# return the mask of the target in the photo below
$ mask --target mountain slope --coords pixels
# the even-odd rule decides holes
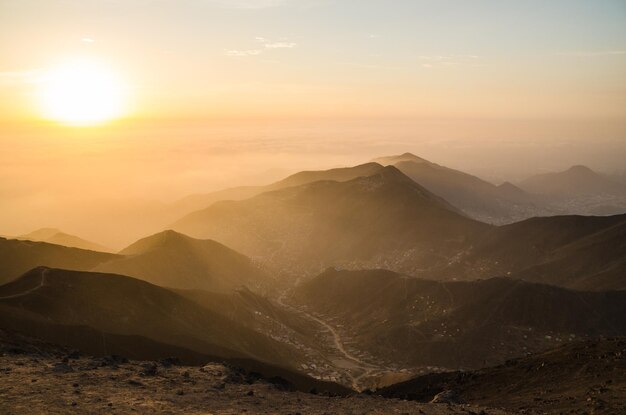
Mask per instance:
[[[199,240],[168,230],[137,241],[120,252],[123,257],[101,264],[93,271],[121,274],[141,279],[157,285],[182,289],[202,289],[220,292],[230,291],[245,285],[251,288],[266,289],[270,282],[269,277],[252,263],[250,259],[212,240]]]
[[[436,164],[409,153],[398,156],[392,156],[375,159],[379,163],[387,165],[393,165],[409,177],[433,193],[443,198],[472,217],[490,223],[507,223],[539,214],[547,213],[536,204],[531,195],[527,194],[521,189],[511,189],[512,185],[496,186],[472,175]]]
[[[447,261],[448,257],[456,254],[470,236],[477,232],[484,231],[488,226],[465,217],[445,201],[429,192],[393,167],[386,167],[376,174],[344,182],[322,181],[265,193],[248,200],[217,203],[206,209],[190,214],[174,224],[173,229],[198,237],[214,239],[277,268],[290,271],[315,272],[329,265],[360,266],[367,264],[398,269],[413,270],[438,266]]]
[[[511,360],[502,365],[469,372],[456,372],[424,375],[380,390],[376,393],[388,398],[407,399],[428,402],[437,394],[446,391],[452,391],[463,401],[471,404],[502,407],[517,413],[618,413],[626,412],[626,360],[622,357],[626,349],[626,338],[613,338],[565,344],[544,352]]]
[[[300,185],[322,180],[347,181],[359,177],[371,175],[383,168],[379,164],[373,163],[367,163],[358,166],[316,171],[304,171],[296,173],[280,181],[264,186],[243,186],[227,189],[205,194],[197,194],[188,196],[180,200],[173,204],[172,209],[178,212],[181,216],[197,210],[205,208],[218,201],[233,200],[244,200],[258,195],[264,192]]]
[[[476,367],[498,363],[534,350],[540,350],[564,341],[598,335],[613,336],[626,334],[626,291],[596,292],[582,292],[503,278],[466,282],[437,282],[406,277],[389,271],[379,270],[355,271],[336,271],[330,269],[302,285],[296,291],[295,300],[347,330],[346,335],[362,348],[383,360],[396,359],[388,363],[415,366],[441,366],[447,368]]]
[[[18,277],[27,271],[38,266],[56,267],[87,271],[101,263],[115,259],[117,255],[74,248],[41,242],[0,238],[0,284],[8,282]]]
[[[80,331],[87,327],[97,331],[114,335],[139,336],[164,344],[180,347],[207,355],[225,358],[248,358],[293,367],[301,359],[296,351],[242,326],[238,323],[198,305],[174,292],[133,278],[117,275],[71,271],[39,267],[25,274],[17,280],[0,287],[0,324],[6,329],[18,331],[28,335],[42,337],[50,325],[63,325],[70,333],[74,330]]]
[[[68,234],[53,228],[42,228],[30,233],[17,237],[16,239],[21,239],[35,241],[46,242],[54,244],[101,252],[110,252],[110,249],[103,246],[83,239],[77,236]]]
[[[445,270],[433,276],[446,278],[471,279],[502,275],[572,288],[593,290],[612,289],[626,289],[626,214],[606,217],[562,216],[543,218],[535,218],[504,226],[490,229],[453,263]]]

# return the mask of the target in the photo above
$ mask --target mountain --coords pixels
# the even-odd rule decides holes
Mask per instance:
[[[380,164],[384,166],[393,165],[403,162],[412,162],[416,163],[433,164],[427,160],[417,156],[409,152],[407,152],[400,155],[386,156],[380,157],[372,160],[372,162]]]
[[[58,267],[70,269],[87,271],[101,263],[115,259],[118,255],[74,248],[42,242],[35,242],[28,240],[21,240],[0,238],[0,284],[8,282],[18,277],[27,271],[38,266]]]
[[[406,175],[430,191],[446,200],[470,216],[482,221],[495,224],[508,223],[540,214],[547,213],[529,194],[511,184],[496,186],[477,177],[466,173],[439,165],[409,153],[398,156],[391,156],[379,158],[373,161],[386,165],[392,165],[396,167]]]
[[[344,330],[343,337],[389,366],[398,365],[405,367],[475,368],[500,363],[508,359],[576,339],[600,336],[617,336],[626,334],[626,291],[591,292],[573,291],[557,287],[503,278],[464,282],[439,282],[408,277],[384,270],[338,271],[331,269],[300,285],[294,295],[294,300],[307,306],[309,310]]]
[[[103,335],[126,336],[136,336],[161,344],[182,348],[205,355],[220,358],[247,358],[288,367],[295,367],[303,360],[298,351],[247,328],[176,293],[140,280],[120,275],[70,271],[40,267],[28,272],[18,279],[0,287],[0,328],[11,330],[53,342],[66,344],[83,341],[79,335],[87,329]],[[136,354],[149,354],[147,350],[136,349],[143,346],[139,343],[135,346],[127,342],[127,347],[134,348]],[[59,339],[59,333],[65,334]]]
[[[617,195],[626,196],[626,187],[621,184],[595,172],[586,166],[578,165],[561,172],[542,174],[533,176],[526,179],[519,183],[520,187],[529,192],[542,195],[548,195],[552,198],[600,195]]]
[[[438,394],[452,393],[459,400],[470,404],[499,407],[518,413],[626,413],[626,361],[623,357],[626,346],[626,338],[611,338],[563,344],[547,351],[513,359],[500,366],[484,368],[476,371],[429,374],[379,390],[375,393],[387,398],[406,399],[429,402]]]
[[[277,190],[289,187],[301,185],[322,180],[345,181],[351,180],[358,177],[371,175],[383,168],[379,164],[373,163],[367,163],[359,166],[316,171],[304,171],[297,173],[277,182],[264,186],[244,186],[231,188],[205,194],[197,194],[188,196],[174,203],[171,208],[179,213],[180,216],[205,208],[218,201],[247,199],[268,191]]]
[[[137,241],[120,252],[120,257],[97,266],[94,271],[127,275],[161,286],[183,289],[202,289],[219,292],[231,291],[244,285],[255,289],[267,289],[271,282],[269,276],[262,271],[248,258],[215,241],[209,240],[199,240],[168,230]]]
[[[550,205],[553,209],[570,214],[589,215],[613,215],[626,213],[626,186],[613,177],[602,175],[585,166],[574,166],[565,171],[533,176],[519,183],[520,187],[529,192],[535,193],[543,199],[544,203]]]
[[[54,228],[42,228],[27,234],[19,236],[15,239],[19,239],[44,242],[71,247],[101,252],[111,252],[111,250],[103,246],[83,239],[77,236],[68,234]]]
[[[369,265],[411,271],[439,266],[463,248],[469,237],[490,227],[466,217],[455,208],[410,179],[393,166],[382,168],[376,174],[341,182],[331,181],[320,181],[264,193],[253,198],[241,201],[224,201],[188,215],[172,225],[173,229],[196,237],[214,239],[274,268],[294,272],[317,272],[331,265],[351,267]]]
[[[562,216],[542,218],[534,218],[508,225],[492,228],[478,239],[461,255],[442,272],[431,276],[440,278],[473,279],[502,275],[571,288],[591,290],[626,289],[626,214],[606,217]]]

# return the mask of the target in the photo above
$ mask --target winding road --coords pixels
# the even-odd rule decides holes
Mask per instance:
[[[350,370],[345,369],[346,375],[350,378],[353,389],[360,392],[362,389],[360,386],[360,380],[371,374],[374,370],[384,370],[384,368],[368,363],[355,356],[345,349],[340,335],[335,328],[320,318],[306,311],[284,303],[283,300],[286,294],[284,294],[278,298],[277,302],[282,306],[300,314],[322,326],[332,335],[333,339],[334,347],[339,353],[344,358],[355,363],[355,366],[363,372],[357,376],[353,375]]]

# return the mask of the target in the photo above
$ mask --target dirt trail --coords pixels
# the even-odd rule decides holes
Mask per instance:
[[[25,291],[21,293],[5,296],[0,297],[0,300],[7,299],[16,298],[24,296],[29,294],[37,290],[45,285],[45,279],[48,273],[49,269],[44,267],[41,271],[40,277],[41,279],[39,285],[36,286]]]

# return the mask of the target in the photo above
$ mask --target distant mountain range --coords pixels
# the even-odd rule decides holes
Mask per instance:
[[[400,155],[378,158],[373,161],[385,165],[393,165],[409,177],[433,193],[443,198],[470,216],[484,222],[500,224],[522,219],[532,216],[550,214],[549,210],[537,205],[535,198],[521,189],[510,183],[499,186],[489,183],[475,176],[456,170],[441,166],[409,153]]]
[[[626,186],[605,176],[598,174],[586,166],[578,165],[561,172],[542,174],[530,177],[522,181],[519,185],[522,189],[535,194],[553,197],[565,198],[578,196],[609,195],[618,195],[622,196],[626,195]]]
[[[46,242],[54,244],[101,252],[111,252],[110,249],[96,243],[88,241],[77,236],[68,234],[54,228],[42,228],[30,233],[18,236],[16,239],[21,239],[35,241]]]

